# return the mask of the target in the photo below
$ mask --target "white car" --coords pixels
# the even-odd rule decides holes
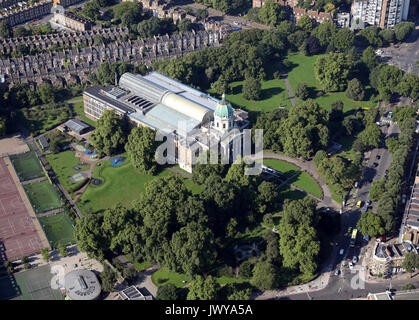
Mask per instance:
[[[352,269],[353,269],[354,266],[352,262],[349,262],[349,268]]]
[[[354,256],[352,260],[352,263],[355,264],[358,262],[358,257],[356,256]]]

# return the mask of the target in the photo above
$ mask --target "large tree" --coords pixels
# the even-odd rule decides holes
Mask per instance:
[[[204,279],[202,276],[198,275],[193,280],[188,288],[189,290],[187,297],[187,300],[214,300],[217,298],[217,294],[220,286],[216,281],[214,277],[209,276]]]
[[[165,263],[171,270],[183,272],[189,275],[201,274],[208,271],[211,265],[216,261],[217,253],[215,246],[213,233],[206,227],[197,222],[190,222],[190,223],[173,234],[170,244],[170,249],[166,250]]]
[[[251,77],[247,77],[244,81],[243,85],[242,94],[244,99],[249,100],[259,100],[261,96],[261,84],[259,80],[255,78]]]
[[[264,3],[263,7],[259,10],[258,15],[258,19],[261,23],[274,27],[278,25],[281,21],[285,20],[287,15],[285,10],[280,4],[273,1],[274,0],[269,0]]]
[[[270,290],[275,288],[277,283],[277,271],[276,267],[272,264],[266,261],[265,262],[261,261],[256,264],[253,271],[253,276],[251,280],[251,284],[255,286],[261,290]]]
[[[329,140],[329,132],[327,127],[328,119],[328,114],[326,110],[322,108],[312,99],[308,99],[290,110],[287,118],[282,120],[278,131],[280,134],[280,140],[284,151],[287,155],[295,157],[302,157],[307,160],[311,155],[319,149],[325,148],[328,144]]]
[[[411,274],[411,278],[414,271],[419,268],[419,254],[418,254],[415,252],[408,252],[406,254],[402,265],[405,270]]]
[[[154,174],[157,169],[157,164],[155,158],[155,153],[158,143],[155,139],[155,131],[147,127],[135,127],[128,136],[128,140],[125,146],[127,153],[131,160],[132,165],[141,173],[148,174]]]
[[[329,53],[329,54],[319,57],[316,61],[314,65],[314,70],[316,79],[320,82],[325,91],[341,91],[345,89],[347,84],[347,79],[352,67],[352,63],[347,59],[345,55],[341,53]]]
[[[345,95],[349,98],[356,101],[361,101],[364,99],[365,93],[364,89],[361,83],[358,79],[354,78],[348,82],[348,86],[345,92]]]
[[[360,219],[357,224],[358,229],[363,235],[367,235],[373,237],[384,234],[385,230],[384,231],[383,223],[381,217],[372,212],[373,211],[368,210],[367,212],[363,213],[362,214]]]
[[[7,38],[11,37],[12,33],[12,29],[10,25],[6,20],[2,20],[0,23],[0,38]]]
[[[317,264],[316,260],[320,250],[320,243],[318,240],[317,233],[315,228],[318,224],[319,218],[316,212],[316,202],[312,199],[307,197],[297,201],[285,201],[283,208],[283,216],[280,222],[279,228],[280,242],[280,252],[283,259],[283,266],[293,269],[298,269],[307,277],[312,276],[317,268]]]
[[[112,110],[106,110],[97,122],[96,130],[91,134],[90,139],[91,143],[95,149],[96,153],[100,155],[100,156],[107,155],[117,154],[118,152],[122,151],[127,139],[126,130],[126,125],[125,121]]]

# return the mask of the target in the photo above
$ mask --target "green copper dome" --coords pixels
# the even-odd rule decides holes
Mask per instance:
[[[228,119],[233,117],[233,109],[230,103],[225,100],[225,94],[222,95],[222,100],[221,100],[217,103],[214,115],[219,117],[222,119]]]

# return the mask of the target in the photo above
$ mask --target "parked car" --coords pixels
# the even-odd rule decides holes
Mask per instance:
[[[377,155],[376,158],[378,160],[382,157],[379,155]]]
[[[354,256],[352,260],[353,265],[354,264],[358,262],[358,257],[356,256]]]
[[[339,255],[343,255],[344,251],[343,247],[341,250],[340,248]]]
[[[349,263],[349,268],[352,269],[353,269],[354,266],[352,262]]]
[[[347,232],[349,235],[352,231],[352,227],[349,227]]]
[[[364,213],[368,211],[368,206],[364,206],[361,210],[362,213]]]
[[[340,270],[338,269],[336,269],[334,274],[337,275],[341,274],[340,273]]]
[[[378,167],[379,164],[376,162],[374,162],[372,166],[374,168]]]
[[[371,205],[371,201],[369,198],[366,202],[366,206],[367,206]]]

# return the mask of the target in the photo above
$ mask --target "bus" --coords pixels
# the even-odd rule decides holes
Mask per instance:
[[[356,242],[357,234],[358,230],[356,229],[355,228],[352,232],[352,234],[350,244],[351,247],[354,247]]]

